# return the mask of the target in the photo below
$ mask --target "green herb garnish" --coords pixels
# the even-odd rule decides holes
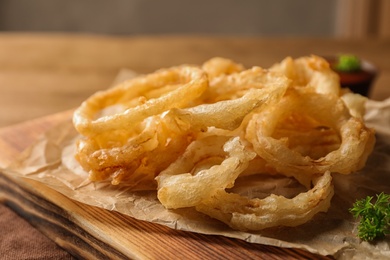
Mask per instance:
[[[358,236],[363,240],[368,241],[372,241],[373,239],[383,237],[390,233],[390,195],[382,193],[376,196],[376,200],[374,204],[372,201],[373,197],[368,196],[364,199],[356,201],[350,211],[355,218],[361,217],[360,222],[358,228]]]
[[[360,70],[361,66],[361,64],[360,60],[357,56],[353,55],[349,55],[345,54],[346,55],[341,55],[339,56],[336,64],[335,63],[335,68],[340,71],[345,72],[352,72]]]

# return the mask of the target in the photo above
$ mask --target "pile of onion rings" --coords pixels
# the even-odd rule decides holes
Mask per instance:
[[[297,226],[309,221],[316,213],[328,211],[333,194],[332,173],[349,174],[361,169],[372,151],[375,141],[374,131],[366,127],[363,120],[365,98],[346,89],[341,89],[338,78],[324,59],[316,56],[294,59],[288,58],[267,69],[259,67],[247,68],[231,60],[217,57],[209,60],[200,66],[185,65],[164,69],[126,81],[105,91],[97,92],[89,98],[74,112],[73,123],[80,136],[75,157],[93,181],[110,181],[112,185],[125,185],[134,190],[156,190],[159,201],[168,209],[193,208],[225,223],[235,230],[258,230],[279,226]],[[232,191],[238,179],[254,175],[284,176],[293,179],[305,190],[291,197],[275,194],[269,194],[263,198],[246,196]]]

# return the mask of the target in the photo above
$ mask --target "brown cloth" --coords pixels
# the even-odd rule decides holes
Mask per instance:
[[[0,203],[0,259],[8,260],[21,259],[19,260],[38,259],[75,259],[75,258],[58,246],[51,240],[45,236],[5,205]]]

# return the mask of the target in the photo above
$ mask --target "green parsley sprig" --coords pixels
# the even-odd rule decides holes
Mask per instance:
[[[372,201],[374,197],[368,196],[364,199],[356,201],[353,205],[353,207],[349,210],[355,218],[361,218],[358,228],[358,236],[363,240],[367,241],[371,241],[377,238],[383,237],[390,233],[390,195],[383,192],[376,196],[376,200],[374,204]]]

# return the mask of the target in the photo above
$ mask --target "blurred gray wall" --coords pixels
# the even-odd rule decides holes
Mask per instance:
[[[199,0],[195,1],[183,0],[68,0],[0,0],[0,31],[80,32],[110,34],[187,34],[191,33],[202,34],[266,35],[333,36],[335,32],[336,8],[337,0],[218,0]]]

